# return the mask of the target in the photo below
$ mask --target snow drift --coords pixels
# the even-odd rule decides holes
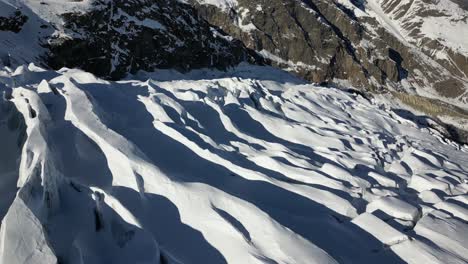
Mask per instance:
[[[466,263],[468,259],[468,195],[468,149],[446,139],[437,132],[415,122],[419,117],[400,109],[396,109],[383,98],[371,99],[334,89],[313,86],[272,68],[241,66],[227,73],[212,71],[196,71],[184,75],[169,71],[141,74],[131,79],[117,82],[104,81],[79,70],[46,71],[31,64],[12,71],[5,67],[0,73],[0,89],[3,95],[0,105],[0,175],[1,204],[0,263],[6,263],[352,263]]]

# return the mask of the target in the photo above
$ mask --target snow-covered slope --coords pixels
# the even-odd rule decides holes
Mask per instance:
[[[231,5],[226,5],[226,1],[190,0],[207,20],[240,40],[277,66],[317,83],[327,83],[332,86],[352,86],[366,90],[396,90],[441,100],[468,109],[468,37],[468,12],[465,1],[443,0],[246,0],[230,1]]]
[[[128,73],[134,73],[139,70],[152,71],[159,68],[175,68],[183,71],[208,67],[225,69],[246,61],[256,64],[268,63],[295,73],[310,81],[335,86],[353,87],[373,92],[385,90],[401,91],[440,100],[467,109],[468,105],[468,41],[464,33],[468,27],[468,9],[458,0],[333,0],[158,0],[114,1],[94,0],[79,1],[71,0],[0,0],[0,64],[16,66],[32,62],[55,69],[65,67],[82,69],[104,78],[121,79]]]
[[[412,0],[399,1],[391,0],[368,0],[368,7],[376,14],[375,8],[384,12],[376,16],[383,20],[387,17],[387,23],[393,23],[405,39],[415,44],[424,45],[431,41],[440,41],[441,45],[460,53],[468,57],[468,38],[460,33],[468,29],[468,12],[459,5],[451,0],[440,0],[434,1]],[[443,54],[444,50],[441,50],[439,56]]]
[[[268,68],[241,66],[229,72],[197,71],[185,75],[170,71],[144,74],[120,82],[108,82],[78,70],[45,71],[31,64],[13,72],[5,68],[0,75],[0,88],[4,95],[0,103],[0,157],[11,156],[0,160],[1,189],[9,193],[16,192],[16,186],[2,182],[17,179],[19,189],[16,198],[1,207],[8,210],[2,221],[0,236],[0,263],[21,263],[283,263],[466,263],[468,259],[468,195],[468,148],[445,139],[435,131],[417,124],[407,111],[393,109],[382,99],[368,99],[338,90],[309,85],[282,72]]]
[[[407,0],[403,1],[397,0],[368,0],[366,7],[366,14],[374,17],[390,32],[401,39],[405,44],[416,50],[419,50],[449,71],[445,75],[453,75],[458,77],[463,85],[459,85],[459,89],[454,83],[443,83],[435,88],[442,95],[448,97],[455,97],[466,104],[468,67],[468,38],[464,32],[468,31],[468,11],[462,5],[451,0]]]
[[[54,69],[65,67],[82,69],[107,79],[121,79],[129,72],[134,73],[140,70],[151,71],[158,68],[168,68],[186,71],[191,69],[208,67],[224,69],[243,62],[261,62],[261,58],[255,52],[248,49],[241,43],[219,31],[199,16],[191,6],[177,0],[130,1],[122,0],[103,1],[99,0],[80,1],[68,0],[64,1],[50,0],[39,1],[33,0],[0,0],[0,65],[15,67],[32,62]]]

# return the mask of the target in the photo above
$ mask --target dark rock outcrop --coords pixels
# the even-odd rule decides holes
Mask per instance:
[[[45,64],[55,69],[63,67],[78,67],[104,78],[118,79],[140,70],[152,71],[157,68],[174,68],[182,71],[207,67],[225,69],[244,61],[259,64],[267,63],[285,69],[313,82],[324,85],[350,87],[377,92],[391,90],[412,93],[426,89],[434,96],[441,95],[446,102],[458,101],[468,105],[468,56],[462,51],[446,47],[447,41],[423,35],[422,21],[426,18],[447,17],[447,11],[437,7],[435,0],[413,0],[406,4],[396,0],[386,0],[371,3],[363,0],[236,0],[228,7],[210,5],[201,0],[180,1],[176,0],[92,0],[85,3],[68,0],[66,13],[56,14],[60,19],[39,18],[30,20],[45,22],[38,30],[34,28],[20,32],[26,35],[30,32],[43,31],[39,41],[48,53],[41,57]],[[0,30],[19,31],[28,18],[18,13],[12,17],[0,18]],[[458,8],[456,18],[449,18],[456,24],[468,19],[463,3],[457,0],[445,0]],[[32,58],[40,57],[35,54],[28,54],[22,61],[30,62]],[[19,39],[5,40],[3,45],[9,47]],[[10,61],[10,54],[0,54],[3,61]],[[50,0],[42,2],[45,6],[58,5]],[[387,20],[399,25],[399,29],[386,24]],[[18,51],[11,57],[24,57]],[[23,3],[26,10],[31,7]]]
[[[466,79],[468,57],[444,47],[438,42],[424,44],[420,49],[410,45],[391,32],[372,16],[357,15],[356,11],[366,12],[367,5],[365,1],[350,0],[348,5],[340,4],[342,2],[325,0],[237,0],[237,5],[230,8],[223,8],[206,4],[202,1],[192,0],[201,15],[211,23],[218,26],[231,35],[243,41],[247,47],[258,51],[266,57],[270,58],[273,64],[293,72],[311,81],[322,84],[327,83],[335,85],[350,85],[359,88],[377,91],[389,88],[399,90],[407,89],[411,86],[418,88],[432,88],[444,96],[455,98],[465,92],[464,86],[468,83]],[[448,53],[450,60],[439,60],[434,54],[434,50],[442,50]],[[382,3],[385,12],[394,12],[390,9],[399,1],[387,0]],[[431,14],[421,14],[421,16],[430,16]],[[409,6],[400,7],[407,10]],[[448,89],[444,84],[450,83]],[[399,14],[406,10],[398,10]]]
[[[242,42],[232,39],[216,29],[206,21],[198,16],[197,11],[187,4],[174,0],[169,1],[163,0],[126,0],[106,1],[98,0],[93,3],[93,8],[88,12],[84,13],[80,12],[63,14],[65,33],[66,37],[55,37],[49,40],[47,47],[50,51],[47,57],[47,64],[56,69],[63,67],[77,67],[93,73],[99,76],[114,79],[122,78],[128,72],[134,73],[139,70],[151,71],[157,68],[173,68],[184,71],[196,68],[210,67],[224,69],[244,61],[255,63],[262,61],[261,57],[244,46]]]
[[[27,22],[28,18],[26,15],[22,14],[22,12],[18,10],[17,11],[10,15],[11,16],[4,17],[0,16],[0,31],[10,31],[16,33],[20,32],[24,24]]]

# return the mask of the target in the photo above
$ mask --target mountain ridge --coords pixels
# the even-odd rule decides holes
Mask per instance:
[[[0,0],[0,264],[176,264],[355,263],[464,264],[468,262],[468,144],[468,134],[459,128],[468,128],[463,55],[464,39],[452,32],[462,33],[465,11],[452,0],[295,0],[127,0]]]
[[[281,67],[296,73],[316,83],[329,82],[335,85],[351,85],[359,88],[379,90],[383,88],[393,90],[401,90],[411,93],[415,90],[418,94],[433,98],[438,98],[466,108],[468,53],[466,40],[456,32],[468,27],[468,13],[449,0],[436,4],[430,1],[426,4],[419,0],[409,1],[382,1],[378,0],[360,1],[341,0],[337,1],[296,1],[298,0],[264,2],[260,1],[238,0],[227,10],[220,0],[211,2],[192,0],[207,20],[245,42],[248,47],[263,52]],[[445,36],[445,44],[438,40],[436,34],[444,34],[444,29],[456,28]],[[328,41],[343,51],[338,52],[333,48],[328,50],[322,46]],[[254,25],[248,30],[242,30],[243,25]],[[434,34],[428,29],[432,22],[434,29]],[[283,22],[278,23],[280,29],[276,29],[275,20]],[[333,33],[325,33],[331,27]],[[285,36],[292,33],[291,38]]]
[[[225,69],[246,61],[255,64],[271,64],[292,72],[310,81],[324,85],[356,88],[373,92],[400,91],[440,100],[467,109],[468,43],[456,32],[468,26],[468,12],[452,0],[443,0],[438,4],[430,0],[414,0],[401,2],[388,0],[376,0],[362,1],[338,0],[330,2],[321,0],[275,0],[268,3],[247,0],[225,1],[142,1],[125,2],[97,0],[59,3],[51,0],[38,3],[28,0],[17,1],[3,0],[3,4],[10,11],[1,16],[5,27],[9,24],[18,33],[3,33],[3,44],[10,53],[0,55],[7,64],[19,65],[33,61],[57,69],[64,67],[78,67],[94,73],[99,76],[118,79],[140,70],[153,70],[159,68],[177,68],[182,71],[198,68],[211,67]],[[28,42],[27,47],[18,46],[18,54],[14,50],[15,42]],[[38,51],[34,54],[23,53],[24,49]]]

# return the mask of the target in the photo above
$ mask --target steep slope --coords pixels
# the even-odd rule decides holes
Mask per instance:
[[[158,68],[174,68],[182,71],[206,67],[225,69],[245,61],[256,64],[268,63],[295,73],[313,82],[329,86],[353,87],[369,91],[378,92],[390,90],[427,97],[467,109],[468,66],[468,44],[463,33],[468,26],[468,11],[464,5],[452,0],[411,0],[406,1],[376,0],[363,1],[351,0],[285,0],[262,1],[240,0],[183,0],[134,0],[130,1],[112,0],[63,1],[1,0],[0,5],[0,60],[5,65],[17,66],[25,63],[34,62],[57,69],[64,67],[77,67],[105,78],[118,79],[141,70],[151,71]]]
[[[468,44],[465,32],[468,28],[468,10],[450,0],[410,0],[406,1],[380,0],[361,1],[357,0],[289,0],[255,1],[248,0],[220,1],[191,0],[209,22],[220,27],[231,35],[240,39],[249,47],[256,50],[274,64],[300,75],[313,82],[377,90],[385,89],[400,90],[442,100],[467,108],[468,98]]]
[[[445,138],[422,123],[431,121],[395,107],[383,98],[366,99],[359,95],[307,84],[283,72],[269,68],[244,65],[226,72],[204,70],[183,74],[172,71],[140,74],[131,79],[115,82],[105,81],[79,70],[45,71],[31,64],[13,72],[6,68],[1,72],[0,88],[6,95],[1,102],[13,116],[17,111],[23,116],[27,136],[21,150],[18,178],[19,191],[1,224],[0,263],[317,263],[464,263],[468,262],[467,233],[468,149]],[[0,127],[0,141],[2,147],[13,138],[21,138],[20,126]],[[0,147],[0,156],[11,151]]]
[[[2,138],[2,142],[0,156],[0,192],[2,195],[0,202],[0,218],[4,217],[16,194],[17,188],[16,182],[19,168],[18,163],[20,159],[23,142],[26,134],[24,120],[20,112],[19,113],[11,102],[6,102],[7,97],[6,93],[0,104],[0,138]],[[1,90],[6,92],[6,89],[2,86]]]
[[[428,1],[418,0],[407,1],[371,0],[368,5],[376,14],[381,13],[377,17],[382,23],[394,27],[403,36],[405,40],[417,47],[425,54],[439,63],[453,75],[466,79],[468,75],[468,38],[463,34],[468,28],[468,10],[461,5],[451,0]],[[466,103],[465,92],[463,85],[447,82],[436,83],[434,87],[441,95],[456,98],[460,96],[461,100]]]
[[[106,78],[120,79],[130,72],[134,73],[138,70],[153,70],[157,68],[173,68],[183,71],[195,68],[211,67],[225,69],[243,61],[254,62],[262,62],[261,58],[252,51],[248,50],[242,43],[222,34],[198,16],[196,11],[189,5],[174,0],[168,1],[154,0],[112,1],[99,0],[85,1],[58,1],[52,0],[40,1],[24,0],[20,1],[2,0],[0,4],[1,11],[0,16],[0,57],[5,65],[17,66],[23,63],[36,62],[57,69],[64,67],[77,67]]]

